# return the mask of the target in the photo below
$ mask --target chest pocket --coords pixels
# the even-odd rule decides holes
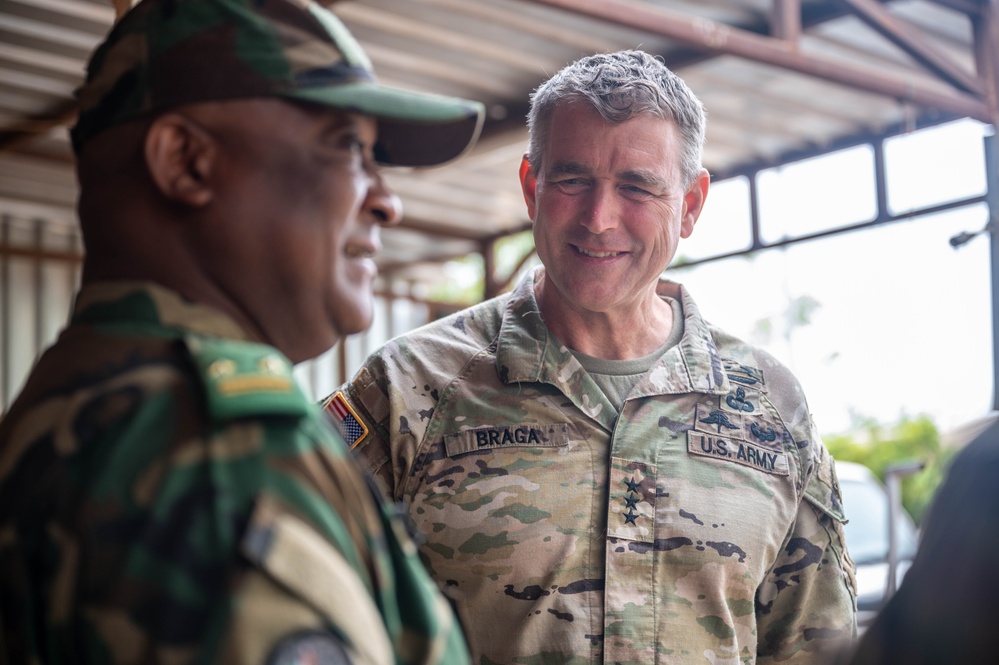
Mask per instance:
[[[608,536],[616,538],[647,543],[655,543],[655,514],[657,494],[657,482],[656,465],[643,462],[612,458],[609,477]]]

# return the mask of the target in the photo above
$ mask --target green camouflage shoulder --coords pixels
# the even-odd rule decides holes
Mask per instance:
[[[288,360],[269,346],[179,330],[162,322],[183,319],[183,304],[159,290],[136,289],[106,299],[85,291],[74,324],[41,359],[19,400],[0,424],[0,631],[14,660],[116,663],[173,659],[256,663],[297,648],[341,649],[358,663],[466,663],[467,655],[453,616],[427,577],[390,509],[376,497],[337,436],[295,385]],[[346,585],[355,590],[346,609],[341,591]]]

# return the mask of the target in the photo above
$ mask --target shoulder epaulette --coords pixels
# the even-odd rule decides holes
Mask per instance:
[[[211,338],[188,334],[184,340],[204,385],[209,413],[213,418],[226,419],[258,415],[276,415],[305,416],[312,406],[299,387],[293,375],[291,362],[273,347],[248,341]]]

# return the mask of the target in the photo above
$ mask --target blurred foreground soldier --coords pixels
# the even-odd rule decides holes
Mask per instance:
[[[708,193],[709,175],[700,165],[705,120],[699,100],[655,57],[632,51],[586,58],[561,71],[535,91],[530,114],[531,144],[519,172],[542,267],[525,277],[514,291],[392,341],[374,355],[326,407],[359,422],[348,440],[394,498],[408,502],[410,515],[428,539],[420,550],[434,578],[451,588],[471,617],[467,633],[475,661],[483,663],[688,663],[817,662],[817,654],[855,631],[852,565],[844,551],[840,497],[831,459],[815,432],[798,382],[771,357],[707,324],[683,286],[660,279],[682,239],[691,234]]]
[[[853,665],[993,665],[999,662],[999,569],[996,558],[999,551],[999,424],[993,424],[955,457],[925,519],[916,556],[899,589],[864,634],[852,661]]]
[[[292,380],[292,364],[314,356],[370,323],[379,227],[399,220],[399,201],[384,185],[375,163],[425,165],[456,158],[475,138],[481,115],[477,104],[386,89],[375,84],[367,59],[343,25],[319,5],[293,0],[147,0],[125,16],[92,58],[73,137],[81,189],[79,214],[87,250],[81,288],[69,326],[41,359],[0,429],[0,661],[15,663],[466,663],[468,655],[452,611],[424,571],[399,521],[373,493],[338,436]]]

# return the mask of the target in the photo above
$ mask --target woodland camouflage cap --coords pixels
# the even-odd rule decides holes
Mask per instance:
[[[415,166],[435,165],[457,157],[475,142],[484,118],[483,106],[477,102],[386,87],[377,84],[370,61],[346,27],[331,12],[309,0],[143,0],[120,20],[94,54],[88,66],[87,79],[77,93],[80,109],[77,123],[70,133],[77,153],[88,139],[115,125],[151,115],[182,104],[256,97],[274,97],[317,104],[379,118],[375,159],[384,164]]]

